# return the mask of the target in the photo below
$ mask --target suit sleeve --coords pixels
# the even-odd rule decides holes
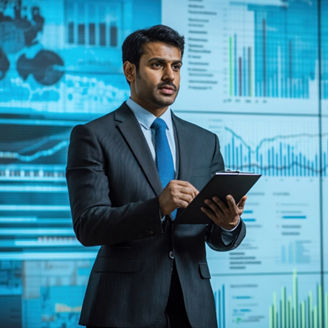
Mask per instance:
[[[227,251],[236,248],[241,242],[244,238],[246,234],[246,227],[244,223],[241,218],[238,227],[234,231],[227,233],[214,223],[209,224],[208,229],[207,238],[206,243],[213,249],[219,251]],[[211,175],[214,175],[216,172],[224,170],[224,163],[222,155],[220,151],[219,141],[217,136],[215,134],[215,144],[211,167]],[[226,241],[229,240],[229,243]]]
[[[106,175],[105,160],[102,146],[94,132],[86,125],[78,125],[72,130],[68,154],[66,175],[70,201],[74,231],[79,241],[86,246],[113,244],[148,237],[162,231],[161,222],[159,216],[159,206],[158,199],[155,197],[146,201],[133,202],[119,207],[113,207],[110,197],[109,179],[111,178]]]

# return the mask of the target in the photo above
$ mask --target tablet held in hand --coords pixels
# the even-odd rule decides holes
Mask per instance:
[[[177,216],[176,221],[177,224],[206,224],[212,222],[200,209],[204,204],[204,200],[216,196],[226,203],[226,196],[230,194],[234,197],[236,204],[251,189],[261,176],[261,174],[233,171],[227,171],[223,172],[217,172],[208,182],[191,203]]]

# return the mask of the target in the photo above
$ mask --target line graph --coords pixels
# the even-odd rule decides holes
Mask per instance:
[[[30,162],[38,159],[44,157],[49,157],[64,149],[68,147],[68,141],[61,141],[52,147],[48,149],[36,151],[34,154],[28,155],[24,155],[17,152],[4,151],[0,151],[0,159],[16,159],[22,162]]]
[[[69,136],[71,128],[66,126],[55,126],[43,125],[41,121],[39,125],[1,124],[0,141],[0,164],[9,165],[23,164],[28,163],[38,165],[62,165],[66,164],[66,157],[69,141]]]
[[[239,170],[255,172],[267,176],[292,177],[312,177],[327,176],[328,135],[328,131],[324,131],[322,135],[318,134],[319,119],[315,117],[294,117],[291,119],[288,117],[276,117],[241,115],[236,116],[227,114],[211,114],[201,117],[199,115],[191,113],[179,113],[180,117],[200,125],[218,135],[221,148],[221,152],[224,158],[226,168],[234,170]],[[323,141],[323,145],[322,162],[320,164],[320,156],[319,151],[320,137]]]
[[[317,152],[312,158],[305,154],[293,144],[308,140],[319,140],[319,135],[306,133],[286,135],[277,135],[273,137],[261,139],[257,146],[253,148],[239,135],[228,126],[223,129],[231,135],[230,142],[224,146],[224,156],[227,166],[237,170],[247,170],[261,173],[265,175],[282,176],[318,176],[321,172],[325,174],[328,164],[324,161],[322,170],[320,167],[319,155]],[[328,157],[325,151],[324,158]],[[328,133],[323,136],[327,137]]]

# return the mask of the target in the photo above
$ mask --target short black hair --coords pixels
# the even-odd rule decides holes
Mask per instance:
[[[174,46],[178,48],[181,52],[182,57],[184,50],[184,37],[182,36],[176,31],[168,26],[164,25],[156,25],[146,29],[141,29],[134,32],[127,36],[123,43],[122,48],[122,58],[123,62],[128,61],[135,65],[138,69],[140,58],[143,53],[143,46],[145,43],[158,41],[166,43]]]

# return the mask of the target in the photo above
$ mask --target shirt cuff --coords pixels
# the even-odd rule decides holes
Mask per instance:
[[[231,230],[225,229],[221,227],[220,226],[221,232],[221,238],[224,244],[224,245],[228,246],[229,245],[234,241],[235,237],[235,230],[239,227],[240,223],[240,218],[239,221],[237,225],[232,229]]]
[[[234,228],[230,229],[226,229],[222,227],[219,227],[225,232],[232,232],[237,229],[240,223],[240,217],[238,223]]]

